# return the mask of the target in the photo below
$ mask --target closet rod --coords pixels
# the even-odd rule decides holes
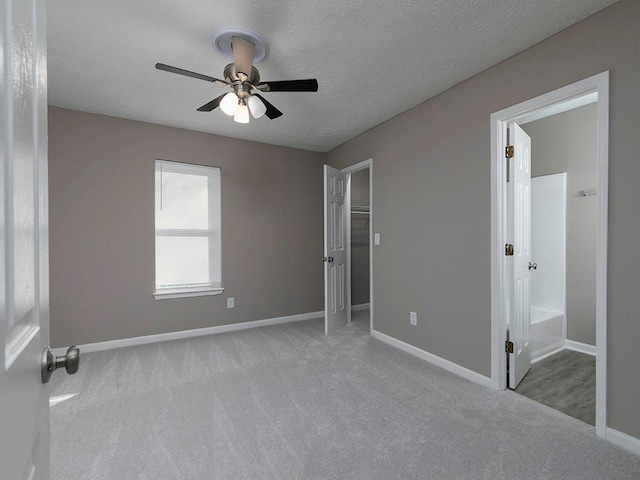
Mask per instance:
[[[593,190],[583,190],[578,192],[578,196],[584,197],[597,195],[597,190],[595,189],[591,189]]]

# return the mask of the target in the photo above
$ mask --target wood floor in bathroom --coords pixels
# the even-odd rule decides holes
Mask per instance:
[[[595,365],[596,357],[586,354],[569,350],[564,350],[534,364],[515,391],[522,395],[551,407],[591,425],[595,425]]]

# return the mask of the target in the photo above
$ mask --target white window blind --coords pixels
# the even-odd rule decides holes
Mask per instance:
[[[221,173],[219,168],[181,163],[156,159],[155,170],[155,220],[156,294],[200,292],[221,289]]]

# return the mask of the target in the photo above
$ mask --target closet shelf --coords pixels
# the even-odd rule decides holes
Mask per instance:
[[[351,214],[355,214],[368,215],[370,214],[370,207],[368,206],[364,206],[352,205],[351,208]]]

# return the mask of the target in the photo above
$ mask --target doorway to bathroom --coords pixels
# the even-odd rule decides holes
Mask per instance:
[[[527,265],[529,275],[531,368],[516,382],[509,382],[509,388],[527,397],[549,406],[591,425],[595,425],[595,369],[596,341],[595,296],[596,204],[597,188],[596,149],[597,103],[591,103],[568,111],[519,125],[531,141],[531,173],[530,230],[531,266]]]
[[[492,115],[493,186],[492,211],[492,325],[493,381],[497,389],[509,388],[523,395],[595,426],[599,435],[603,435],[606,427],[606,343],[606,223],[608,150],[608,73],[604,73]]]

